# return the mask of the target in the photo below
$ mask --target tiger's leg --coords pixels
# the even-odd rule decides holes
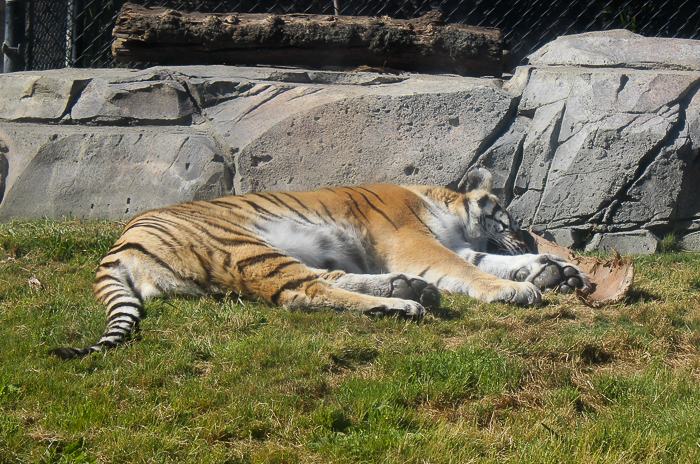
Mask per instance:
[[[408,299],[419,302],[424,308],[433,309],[439,307],[440,301],[440,293],[437,287],[421,278],[400,273],[374,274],[354,274],[341,271],[333,271],[321,273],[321,278],[336,287],[352,292],[381,297]]]
[[[541,291],[549,291],[557,288],[564,294],[576,289],[587,291],[591,289],[590,277],[578,268],[561,257],[549,254],[496,255],[467,250],[463,250],[458,254],[485,272],[509,280],[533,282]]]
[[[425,314],[425,308],[413,298],[415,294],[408,292],[401,293],[397,290],[394,295],[389,291],[377,291],[361,293],[358,285],[350,285],[348,279],[343,281],[342,276],[347,275],[340,271],[331,273],[311,268],[296,260],[280,253],[269,253],[268,259],[257,262],[242,260],[238,263],[245,262],[245,266],[238,265],[237,276],[247,284],[246,293],[258,296],[274,304],[280,305],[291,310],[310,309],[326,307],[341,310],[346,310],[375,315],[398,315],[419,318]],[[333,280],[342,280],[346,285],[337,285]],[[389,279],[385,283],[392,283]]]
[[[383,244],[382,254],[387,265],[391,271],[417,275],[434,284],[440,289],[455,293],[462,293],[484,302],[500,301],[525,305],[537,304],[541,302],[541,293],[533,283],[511,281],[486,273],[453,251],[443,246],[432,237],[416,233],[403,231],[390,238],[391,242]]]
[[[144,251],[136,249],[120,250],[117,259],[109,254],[103,260],[98,268],[94,284],[94,294],[97,301],[106,305],[107,325],[102,337],[93,345],[82,348],[65,347],[52,350],[51,354],[63,359],[77,358],[124,344],[139,328],[139,323],[146,315],[143,305],[146,300],[166,294],[184,294],[201,295],[205,293],[195,282],[178,276],[167,264],[152,257]]]

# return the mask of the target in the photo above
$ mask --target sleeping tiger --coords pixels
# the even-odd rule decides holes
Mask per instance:
[[[440,187],[377,185],[354,187],[326,188],[311,192],[267,192],[194,202],[148,211],[133,218],[98,267],[94,285],[94,298],[106,305],[107,327],[97,344],[83,348],[57,348],[52,353],[67,360],[121,345],[137,330],[144,315],[143,303],[152,297],[180,294],[199,295],[235,292],[293,310],[326,307],[375,315],[396,315],[420,319],[426,310],[440,305],[440,290],[465,294],[485,302],[503,301],[530,306],[541,301],[541,290],[559,289],[565,291],[590,288],[590,278],[576,267],[555,256],[527,254],[516,224],[491,192],[492,176],[485,168],[469,172],[466,195]],[[493,247],[512,256],[487,253]]]

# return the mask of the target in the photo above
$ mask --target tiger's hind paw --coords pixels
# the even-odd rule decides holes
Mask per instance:
[[[440,292],[436,286],[418,277],[411,277],[401,274],[397,274],[392,276],[390,297],[394,298],[398,298],[406,300],[412,300],[418,302],[424,307],[428,309],[435,309],[439,307],[441,298]]]
[[[422,319],[425,314],[425,310],[422,305],[414,301],[393,298],[389,299],[386,299],[386,303],[375,306],[362,312],[369,316],[394,316],[411,319]]]

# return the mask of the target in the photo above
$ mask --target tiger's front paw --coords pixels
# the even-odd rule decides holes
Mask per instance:
[[[483,282],[479,285],[472,286],[467,295],[487,303],[500,302],[515,304],[526,306],[539,304],[542,299],[541,293],[535,285],[529,282],[517,282],[500,279],[496,279],[487,283]]]
[[[546,291],[553,290],[558,288],[562,293],[568,293],[575,289],[586,291],[590,289],[590,277],[577,267],[569,263],[561,257],[549,254],[537,255],[534,260],[517,270],[515,274],[515,280],[519,282],[531,282],[541,290]]]
[[[541,303],[542,299],[541,293],[535,285],[529,282],[508,282],[514,285],[512,285],[503,289],[497,300],[509,303],[513,303],[524,306],[535,305]]]

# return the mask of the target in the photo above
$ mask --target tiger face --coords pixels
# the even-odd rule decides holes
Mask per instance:
[[[481,169],[469,173],[467,193],[457,193],[441,187],[379,185],[327,188],[311,192],[265,192],[183,204],[149,211],[133,218],[98,267],[94,285],[95,298],[107,307],[107,328],[96,344],[83,348],[58,348],[52,353],[63,358],[74,358],[120,345],[133,334],[144,314],[143,303],[154,296],[224,294],[233,292],[294,310],[326,307],[375,315],[398,315],[417,319],[440,303],[440,290],[466,294],[486,302],[500,301],[528,305],[540,303],[542,291],[558,288],[563,291],[588,288],[590,280],[581,270],[555,256],[529,254],[519,235],[518,225],[490,192],[492,180],[489,172]]]
[[[473,223],[465,237],[473,237],[472,242],[475,250],[484,250],[490,253],[514,255],[530,252],[520,232],[519,223],[502,207],[496,197],[484,190],[479,190],[469,196],[468,215],[473,218]]]

